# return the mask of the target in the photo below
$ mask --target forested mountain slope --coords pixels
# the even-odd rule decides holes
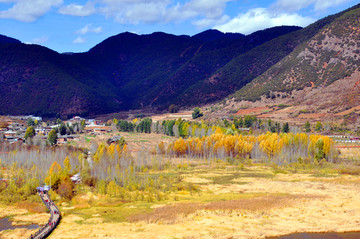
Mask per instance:
[[[0,114],[36,114],[46,116],[82,114],[91,115],[134,109],[148,108],[154,110],[165,110],[171,104],[176,104],[181,107],[199,105],[220,100],[232,94],[238,100],[256,100],[277,92],[283,92],[280,96],[291,98],[292,91],[312,87],[325,87],[339,80],[356,76],[359,69],[360,51],[359,26],[360,12],[360,4],[348,10],[322,19],[303,29],[292,26],[276,27],[259,31],[249,35],[223,33],[216,30],[209,30],[191,37],[184,35],[179,36],[158,32],[147,35],[139,35],[127,32],[108,38],[85,53],[61,54],[41,46],[23,44],[12,38],[0,36]]]
[[[177,36],[158,32],[148,35],[138,35],[130,33],[123,33],[109,38],[85,53],[71,54],[61,54],[41,46],[24,44],[14,39],[3,36],[0,37],[0,94],[0,114],[34,114],[46,116],[81,114],[83,115],[104,113],[155,106],[161,109],[167,108],[170,103],[181,103],[176,100],[193,84],[207,77],[235,57],[256,47],[276,37],[298,29],[297,27],[281,27],[258,32],[247,36],[240,34],[227,34],[214,30],[209,30],[194,36]],[[192,104],[196,102],[194,96],[194,101],[190,101],[186,104]]]
[[[115,110],[120,110],[117,94],[111,84],[107,84],[105,80],[95,72],[60,54],[39,45],[11,44],[0,43],[0,114],[34,114],[46,116],[56,116],[57,113],[64,115],[80,113],[85,115],[92,112],[107,112]]]
[[[213,30],[204,32],[193,37],[185,36],[178,36],[162,33],[155,33],[148,35],[138,35],[130,33],[123,33],[108,39],[94,47],[88,52],[74,55],[69,57],[75,57],[80,63],[93,69],[116,86],[120,94],[129,104],[129,108],[136,108],[150,106],[154,107],[167,108],[169,104],[190,105],[207,102],[208,100],[196,95],[184,95],[185,91],[198,82],[204,80],[217,70],[239,55],[243,54],[264,43],[277,37],[300,29],[296,27],[277,27],[257,32],[247,36],[236,34],[226,34]],[[221,88],[226,87],[219,81],[216,87]],[[189,99],[185,102],[178,100],[183,98]],[[215,97],[210,100],[219,99]]]

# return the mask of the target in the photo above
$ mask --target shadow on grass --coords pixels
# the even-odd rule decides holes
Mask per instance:
[[[151,213],[141,214],[134,215],[127,218],[129,222],[145,221],[149,223],[155,223],[161,221],[170,224],[176,223],[180,216],[185,217],[196,212],[201,210],[210,211],[221,211],[231,213],[235,211],[239,213],[248,210],[253,211],[270,209],[272,208],[289,206],[297,202],[295,200],[312,199],[319,197],[315,195],[269,195],[265,196],[224,201],[218,201],[207,203],[180,203],[173,205],[165,206],[158,208],[154,209]]]

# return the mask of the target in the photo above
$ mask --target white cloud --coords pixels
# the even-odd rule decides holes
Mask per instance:
[[[272,9],[276,10],[285,11],[297,11],[308,7],[312,5],[313,5],[316,11],[320,11],[328,9],[328,8],[336,6],[349,1],[350,0],[278,0],[272,5]]]
[[[81,44],[86,42],[86,39],[82,37],[76,37],[78,38],[74,39],[73,43],[76,44]]]
[[[344,3],[350,1],[348,0],[321,0],[323,1],[317,0],[315,4],[315,10],[323,10],[327,9],[331,7],[337,6]]]
[[[12,7],[6,10],[2,11],[0,11],[0,18],[16,19],[17,20],[25,22],[32,22],[36,20],[40,17],[44,15],[49,11],[50,11],[52,7],[56,7],[60,6],[63,2],[63,0],[15,0],[11,1],[5,1],[8,2],[13,2],[14,4]],[[4,2],[4,0],[1,1]]]
[[[31,43],[41,45],[45,43],[49,40],[49,37],[45,36],[40,36],[42,37],[35,38],[31,41],[33,42]]]
[[[185,4],[182,10],[189,11],[193,11],[197,13],[199,15],[204,15],[206,18],[211,19],[221,18],[224,12],[226,5],[227,1],[228,2],[232,0],[193,0]]]
[[[102,0],[102,5],[100,8],[100,12],[106,16],[114,18],[116,22],[123,23],[139,24],[140,22],[151,23],[160,21],[166,12],[167,8],[171,1],[167,0],[108,0]]]
[[[33,44],[42,45],[47,42],[48,42],[49,38],[48,36],[40,36],[42,37],[35,38],[30,41],[26,41],[23,43],[28,44]],[[0,2],[2,1],[4,0],[0,0]]]
[[[89,28],[91,25],[92,24],[87,24],[87,25],[80,29],[75,32],[78,34],[83,34],[83,35],[89,32]]]
[[[198,20],[192,22],[193,25],[197,26],[197,28],[202,29],[207,27],[216,25],[223,24],[231,19],[230,18],[230,17],[226,15],[225,15],[218,19],[213,19],[205,18]]]
[[[260,30],[267,28],[276,26],[287,25],[306,26],[314,21],[314,19],[296,14],[288,13],[273,13],[268,10],[264,8],[256,8],[249,10],[246,14],[241,14],[224,24],[216,26],[214,28],[224,32],[239,32],[245,34],[249,34],[255,31]]]
[[[76,31],[75,33],[78,34],[84,35],[90,32],[93,33],[101,33],[102,31],[102,27],[92,27],[91,28],[92,24],[88,24],[86,25],[82,28]]]
[[[158,22],[156,23],[178,22],[193,19],[195,24],[199,26],[203,25],[207,25],[211,22],[214,23],[224,19],[224,12],[227,2],[231,1],[233,0],[190,0],[183,4],[178,2],[174,4],[174,1],[170,0],[103,0],[99,11],[106,16],[114,18],[118,23],[129,23],[133,24],[144,23],[151,23]],[[202,20],[197,19],[202,17]]]
[[[93,14],[97,12],[96,11],[95,4],[92,2],[88,2],[84,5],[80,5],[73,3],[66,6],[62,7],[59,9],[59,13],[66,15],[79,16],[88,16]]]
[[[94,33],[101,33],[103,29],[101,28],[103,27],[95,27],[97,28],[93,28],[92,31]]]

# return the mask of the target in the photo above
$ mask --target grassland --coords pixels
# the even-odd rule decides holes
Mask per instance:
[[[180,166],[169,167],[164,170],[150,169],[140,174],[151,174],[163,178],[165,183],[171,182],[176,189],[160,193],[151,200],[142,197],[133,190],[131,198],[112,197],[100,194],[95,189],[82,185],[77,188],[77,195],[69,201],[54,199],[62,212],[62,222],[49,238],[261,238],[297,232],[360,231],[360,201],[358,200],[360,192],[360,173],[357,148],[341,149],[340,157],[345,161],[338,164],[298,164],[282,166],[255,164],[250,160],[238,165],[232,165],[220,160],[209,163],[202,161],[193,161],[189,158],[173,159],[181,162]],[[11,204],[0,202],[0,218],[7,217],[16,225],[33,224],[31,223],[44,224],[49,217],[40,201],[35,198],[30,201]],[[171,141],[175,139],[162,135],[150,134],[120,133],[126,137],[131,152],[141,150],[149,151],[161,141]],[[36,230],[17,229],[0,232],[0,238],[26,238]],[[91,137],[91,140],[106,140],[110,135]]]
[[[63,210],[65,215],[62,223],[50,238],[88,238],[92,237],[103,238],[260,238],[293,232],[312,231],[338,231],[359,230],[360,203],[358,201],[360,177],[356,175],[338,174],[337,169],[331,168],[308,169],[296,172],[292,169],[283,168],[281,173],[276,169],[259,165],[249,166],[240,171],[237,167],[226,165],[215,165],[213,166],[197,166],[187,171],[178,172],[186,181],[191,182],[199,187],[199,191],[191,194],[187,191],[181,191],[164,201],[151,203],[111,201],[111,199],[98,197],[92,201],[92,205],[86,206],[86,197],[72,205],[73,209]]]
[[[358,200],[360,189],[360,183],[359,170],[354,169],[350,170],[345,166],[324,165],[316,168],[274,167],[259,165],[248,165],[242,168],[224,163],[216,163],[212,165],[198,165],[170,172],[175,176],[182,178],[184,182],[192,183],[197,190],[182,190],[166,195],[165,200],[151,202],[141,201],[126,201],[90,192],[79,194],[69,202],[63,202],[60,206],[63,216],[62,222],[49,238],[261,238],[295,232],[314,231],[348,231],[359,230],[360,204]],[[40,223],[46,220],[46,213],[35,213],[33,209],[37,205],[16,205],[9,208],[1,204],[1,217],[10,216],[15,223],[24,222],[31,219],[31,223]],[[10,231],[4,231],[0,233],[1,238],[16,238],[20,235],[28,235],[31,230],[18,229]]]

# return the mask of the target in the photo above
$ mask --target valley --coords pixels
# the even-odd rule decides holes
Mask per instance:
[[[162,32],[134,31],[119,32],[98,42],[86,51],[60,53],[42,45],[37,41],[22,42],[9,36],[0,35],[0,238],[28,238],[41,228],[56,227],[47,238],[280,238],[324,234],[350,238],[358,236],[360,231],[360,84],[360,3],[321,19],[299,16],[295,10],[289,15],[277,15],[282,19],[288,17],[307,21],[319,19],[300,26],[274,24],[248,34],[221,32],[214,26],[230,18],[226,14],[220,19],[194,18],[191,24],[200,25],[210,21],[215,28],[191,35],[179,35]],[[119,24],[125,19],[105,14],[107,1],[91,1],[84,5],[60,3],[48,7],[58,14],[80,16],[82,22],[89,14],[106,15]],[[67,34],[76,36],[72,44],[87,44],[87,39],[110,29],[86,23],[85,27]],[[275,1],[268,11],[258,7],[252,14],[239,15],[236,22],[251,15],[264,14],[273,17],[281,1]],[[172,9],[172,14],[182,8],[185,18],[194,1],[183,3],[167,1],[166,10]],[[317,12],[321,3],[309,2],[310,6]],[[230,5],[238,1],[223,1],[224,7]],[[39,198],[38,190],[50,191]],[[0,22],[7,12],[0,10]],[[151,14],[151,6],[142,15]],[[204,17],[215,14],[203,12]],[[119,1],[119,6],[129,1]],[[168,19],[160,24],[168,25]]]

